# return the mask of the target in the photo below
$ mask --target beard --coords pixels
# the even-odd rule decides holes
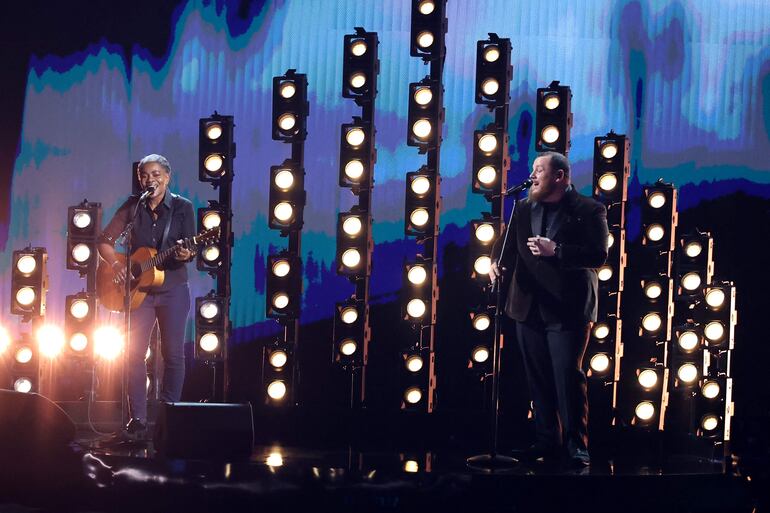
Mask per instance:
[[[546,182],[541,181],[537,189],[533,187],[529,189],[528,196],[532,201],[541,201],[551,195],[555,191],[557,190],[557,184],[550,181]]]

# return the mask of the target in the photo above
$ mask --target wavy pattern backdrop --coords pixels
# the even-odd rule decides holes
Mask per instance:
[[[102,202],[108,219],[129,191],[131,162],[152,151],[166,154],[174,167],[173,189],[201,206],[216,193],[197,181],[197,120],[215,111],[235,115],[238,150],[234,195],[233,319],[236,343],[272,331],[275,324],[264,319],[264,262],[270,248],[286,245],[266,224],[269,167],[289,156],[289,147],[270,140],[271,78],[292,67],[308,75],[311,108],[306,154],[308,200],[303,245],[306,290],[303,323],[331,316],[333,302],[351,292],[349,284],[334,274],[336,212],[352,205],[353,196],[336,186],[339,126],[357,112],[352,102],[341,99],[342,37],[358,25],[379,33],[381,69],[377,107],[377,165],[373,207],[375,248],[372,293],[376,301],[388,301],[399,288],[401,259],[415,252],[414,242],[403,239],[403,176],[421,165],[421,157],[405,144],[408,83],[427,75],[427,68],[408,54],[410,0],[276,0],[263,3],[246,21],[233,15],[232,2],[188,1],[176,9],[168,53],[160,60],[137,44],[128,56],[108,40],[67,56],[37,55],[29,64],[20,142],[12,176],[9,223],[0,227],[0,288],[9,291],[11,252],[30,243],[48,247],[50,271],[49,318],[62,321],[64,297],[84,286],[74,272],[64,271],[65,208],[84,199]],[[593,137],[611,129],[632,136],[633,189],[660,176],[688,188],[682,206],[740,189],[767,194],[770,174],[764,165],[770,148],[770,11],[762,0],[618,1],[614,0],[449,0],[445,78],[446,125],[442,157],[444,207],[442,244],[467,242],[467,225],[487,204],[470,193],[470,133],[492,119],[473,103],[475,42],[492,32],[511,39],[514,47],[511,116],[512,181],[524,178],[535,151],[531,132],[535,90],[557,79],[572,87],[574,120],[572,137],[574,181],[583,192],[590,190]],[[193,272],[193,294],[204,294],[213,284],[207,276]],[[8,292],[0,294],[0,311],[8,317]]]

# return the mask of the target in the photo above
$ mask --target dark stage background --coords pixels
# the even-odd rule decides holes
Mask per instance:
[[[175,3],[139,0],[130,2],[23,2],[4,9],[0,39],[3,60],[0,136],[0,306],[4,323],[14,333],[19,327],[8,313],[11,253],[29,243],[49,248],[49,320],[63,322],[64,297],[83,288],[75,273],[64,271],[66,207],[86,199],[102,202],[108,219],[130,190],[131,162],[152,151],[167,155],[176,171],[172,187],[200,207],[216,194],[196,178],[197,119],[217,111],[235,116],[238,152],[233,202],[234,222],[232,376],[233,398],[259,398],[261,343],[277,334],[279,325],[265,318],[265,259],[270,250],[286,243],[267,228],[268,169],[288,156],[288,147],[270,139],[271,78],[291,67],[308,74],[311,109],[306,150],[308,200],[303,245],[305,268],[300,397],[304,404],[319,406],[346,401],[344,382],[331,366],[331,318],[334,303],[350,294],[352,287],[334,271],[336,213],[353,204],[352,194],[336,187],[339,124],[349,121],[356,108],[340,96],[342,37],[357,25],[379,33],[381,68],[377,115],[378,162],[375,169],[372,339],[368,382],[371,408],[397,408],[400,392],[394,387],[399,345],[408,327],[399,321],[400,268],[405,258],[416,253],[416,244],[403,236],[403,178],[421,164],[415,150],[406,146],[407,86],[428,73],[416,59],[409,59],[409,0],[184,1]],[[445,411],[481,409],[482,401],[479,381],[466,371],[468,339],[472,336],[466,314],[471,301],[467,248],[470,219],[479,217],[486,202],[470,193],[471,133],[492,119],[473,103],[475,42],[493,32],[512,39],[514,69],[510,108],[512,183],[523,179],[534,156],[534,91],[556,79],[572,87],[574,120],[571,157],[575,184],[582,193],[590,193],[593,138],[612,130],[630,135],[632,142],[629,227],[629,272],[633,275],[639,231],[638,201],[642,186],[661,177],[680,187],[680,230],[710,230],[715,238],[716,277],[736,282],[739,314],[734,365],[736,412],[735,433],[739,444],[753,446],[766,436],[770,397],[765,381],[770,354],[767,332],[768,259],[770,208],[770,11],[764,1],[556,1],[450,0],[445,79],[447,116],[442,154],[443,196],[439,265],[441,294],[437,332],[438,409]],[[193,400],[205,393],[207,371],[193,364],[185,394]],[[514,352],[508,352],[508,401],[521,405],[510,392],[522,386]],[[203,295],[214,285],[208,276],[192,271],[192,294]]]

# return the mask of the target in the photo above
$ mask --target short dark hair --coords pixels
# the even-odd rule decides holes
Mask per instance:
[[[566,156],[558,152],[548,151],[537,156],[540,157],[550,157],[550,163],[553,170],[561,169],[564,171],[565,177],[570,177],[570,165],[569,161]]]
[[[157,163],[164,168],[169,175],[171,172],[171,167],[168,159],[161,155],[157,154],[149,154],[140,160],[137,167],[137,171],[140,172],[142,168],[145,164],[152,163]]]

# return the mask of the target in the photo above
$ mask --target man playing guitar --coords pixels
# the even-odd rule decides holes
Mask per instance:
[[[138,438],[146,435],[147,419],[147,400],[145,355],[149,344],[149,338],[156,319],[159,325],[164,369],[160,400],[172,402],[180,400],[185,374],[185,366],[183,345],[186,325],[191,303],[186,265],[195,255],[193,250],[178,244],[195,235],[195,218],[192,203],[187,199],[171,193],[167,188],[172,174],[169,161],[161,155],[151,154],[140,160],[138,167],[138,180],[144,192],[143,196],[131,195],[119,208],[102,233],[98,247],[104,265],[111,265],[115,282],[124,283],[127,271],[125,262],[116,251],[114,245],[136,211],[136,217],[130,234],[132,252],[138,248],[152,248],[159,251],[170,250],[170,255],[156,267],[163,271],[162,284],[147,291],[147,295],[138,306],[132,306],[130,314],[130,332],[128,352],[128,393],[130,416],[126,431],[130,438]]]

